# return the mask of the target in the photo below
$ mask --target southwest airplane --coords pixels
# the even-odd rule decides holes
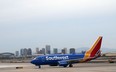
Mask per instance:
[[[73,64],[77,63],[81,63],[89,61],[93,59],[95,59],[101,56],[101,52],[100,49],[102,41],[102,36],[99,36],[99,37],[96,41],[92,47],[83,54],[58,54],[46,55],[38,56],[31,61],[31,63],[37,66],[39,66],[40,69],[41,67],[41,65],[45,65],[56,66],[61,66],[65,67],[70,66],[68,67],[73,67]]]

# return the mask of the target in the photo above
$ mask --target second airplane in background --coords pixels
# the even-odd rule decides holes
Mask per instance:
[[[40,69],[41,67],[41,65],[45,65],[56,66],[60,66],[67,67],[69,64],[69,67],[73,67],[73,64],[76,63],[81,63],[89,61],[93,59],[95,59],[101,56],[101,51],[100,50],[102,41],[102,37],[100,36],[97,40],[92,47],[83,54],[58,54],[46,55],[38,56],[31,61],[31,63],[37,66],[39,66]]]

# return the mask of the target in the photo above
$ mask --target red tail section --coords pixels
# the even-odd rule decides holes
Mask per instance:
[[[102,36],[100,36],[91,48],[87,51],[86,51],[84,59],[91,58],[95,57],[100,55],[101,52],[100,51],[102,40]]]

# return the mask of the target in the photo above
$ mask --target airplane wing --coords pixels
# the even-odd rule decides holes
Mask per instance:
[[[64,60],[58,61],[59,66],[64,66],[64,67],[68,65],[69,64],[78,63],[83,61],[83,59],[71,59],[69,60]]]
[[[82,58],[76,59],[64,60],[58,61],[59,65],[60,66],[64,66],[69,64],[80,63],[84,62],[89,61],[98,57],[98,55],[95,55],[97,56],[86,58],[87,59]]]
[[[74,59],[66,60],[69,64],[78,63],[82,62],[83,60],[83,58],[79,59]]]
[[[94,57],[89,57],[85,59],[84,58],[74,59],[67,60],[65,61],[69,64],[78,63],[85,62],[90,60],[95,59],[101,56],[101,51],[99,50],[95,55]]]

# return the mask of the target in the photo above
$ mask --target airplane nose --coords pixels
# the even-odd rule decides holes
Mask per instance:
[[[33,64],[35,64],[35,61],[33,60],[30,62]]]

